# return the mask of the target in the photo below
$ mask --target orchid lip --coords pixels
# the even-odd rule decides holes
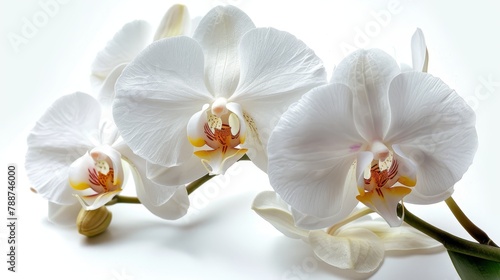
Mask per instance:
[[[78,159],[71,165],[69,177],[70,184],[74,189],[82,191],[88,189],[92,189],[97,194],[113,191],[120,189],[123,182],[123,173],[121,161],[121,154],[109,146],[98,146]]]
[[[360,193],[356,198],[361,202],[378,213],[392,226],[399,226],[402,220],[396,215],[396,207],[398,203],[402,201],[404,197],[412,191],[411,187],[414,186],[401,171],[399,161],[394,157],[393,152],[387,150],[388,154],[384,160],[378,159],[374,159],[368,170],[365,170],[365,174],[362,182],[362,186],[358,188]],[[373,145],[372,150],[376,149],[380,152],[385,153],[382,145]],[[403,184],[408,182],[408,185]]]
[[[191,144],[195,147],[200,147],[207,146],[212,149],[195,150],[194,155],[198,156],[202,163],[210,174],[223,174],[228,167],[246,153],[247,150],[238,148],[244,141],[245,137],[245,131],[244,122],[241,118],[241,106],[236,103],[227,103],[226,98],[217,98],[212,104],[203,106],[202,110],[193,115],[188,123],[188,138]]]

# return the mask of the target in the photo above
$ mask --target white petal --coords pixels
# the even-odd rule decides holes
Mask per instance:
[[[173,186],[184,185],[192,182],[198,179],[208,173],[201,161],[197,156],[193,155],[188,161],[180,165],[171,167],[165,167],[147,162],[147,177],[151,180],[158,184],[163,185]]]
[[[362,186],[364,186],[364,173],[367,167],[370,166],[373,159],[373,153],[371,152],[364,151],[359,153],[358,153],[356,161],[356,180],[358,188]]]
[[[322,62],[307,45],[289,33],[271,28],[257,28],[246,33],[241,40],[239,47],[239,52],[241,63],[241,77],[237,90],[230,100],[242,104],[249,102],[260,102],[264,103],[268,101],[282,102],[289,98],[297,99],[310,89],[326,83],[326,74]]]
[[[185,216],[188,210],[190,203],[187,191],[184,186],[180,186],[175,189],[173,194],[167,199],[165,199],[166,195],[164,193],[169,193],[173,190],[166,191],[165,188],[171,188],[159,185],[155,185],[158,187],[155,191],[157,194],[160,193],[159,197],[156,200],[152,201],[145,199],[146,197],[150,198],[152,196],[151,192],[151,187],[145,188],[144,189],[147,193],[141,194],[138,192],[139,197],[144,206],[152,213],[157,216],[163,219],[171,220],[175,220]]]
[[[72,195],[72,190],[68,182],[68,169],[71,163],[91,149],[97,142],[97,138],[101,111],[99,103],[92,96],[82,93],[76,93],[59,98],[39,120],[28,136],[28,148],[25,165],[27,174],[35,190],[44,198],[56,203],[66,205],[76,203]]]
[[[241,76],[239,85],[230,101],[239,103],[248,117],[247,122],[248,128],[247,143],[241,146],[249,149],[248,155],[257,166],[265,172],[267,168],[267,160],[266,149],[269,135],[281,116],[292,103],[296,101],[309,90],[326,82],[326,74],[321,60],[301,41],[289,33],[269,28],[259,28],[247,32],[243,37],[239,47],[241,66]]]
[[[363,273],[367,273],[376,269],[381,263],[384,257],[384,245],[374,233],[368,230],[360,228],[349,228],[339,232],[336,236],[329,235],[325,232],[320,230],[311,232],[309,236],[309,241],[317,257],[331,265],[343,269],[351,269]]]
[[[172,220],[177,219],[185,215],[189,207],[189,199],[186,189],[182,186],[172,186],[160,185],[148,179],[146,175],[146,161],[138,156],[132,153],[132,151],[126,147],[121,147],[119,150],[130,165],[130,169],[133,175],[138,197],[142,204],[152,213],[160,218]]]
[[[196,30],[202,19],[202,17],[200,16],[199,16],[192,18],[192,19],[190,23],[190,30],[184,35],[191,37],[193,37]]]
[[[346,191],[344,197],[344,203],[341,209],[335,215],[324,218],[321,218],[310,215],[304,214],[292,208],[292,214],[294,218],[296,225],[302,228],[307,229],[313,229],[326,228],[331,226],[337,223],[350,215],[354,210],[359,201],[354,198],[358,195],[358,191],[356,187],[356,180],[355,173],[356,169],[354,164],[349,171],[344,187]]]
[[[123,63],[115,67],[106,78],[103,83],[99,91],[98,99],[101,104],[107,107],[111,106],[115,96],[115,85],[117,80],[121,74],[123,70],[127,65],[127,63]]]
[[[388,143],[398,144],[399,150],[417,166],[417,183],[412,192],[404,201],[428,204],[441,201],[449,196],[455,183],[461,178],[472,162],[478,143],[475,127],[475,115],[473,111],[462,98],[439,79],[425,73],[415,72],[401,73],[391,84],[389,96],[391,107],[392,119],[391,126],[384,140]]]
[[[144,50],[138,57],[125,68],[116,85],[116,95],[113,110],[114,119],[121,132],[124,139],[136,154],[154,163],[166,166],[178,165],[191,157],[193,149],[187,138],[186,127],[191,116],[200,110],[203,105],[211,101],[212,97],[206,90],[203,80],[203,54],[199,45],[196,41],[187,37],[175,37],[157,41]]]
[[[401,72],[410,72],[415,70],[410,66],[410,65],[403,63],[400,64]]]
[[[114,36],[107,44],[105,48],[98,53],[92,64],[91,68],[92,74],[97,76],[102,79],[105,79],[115,67],[123,63],[127,63],[133,60],[139,52],[145,48],[152,38],[151,29],[150,25],[146,21],[137,20],[126,24]]]
[[[232,112],[237,116],[239,127],[240,140],[242,144],[246,141],[247,133],[247,125],[245,121],[243,110],[243,109],[240,104],[232,102],[226,104],[226,108]],[[233,129],[233,126],[231,126],[231,129]],[[233,133],[233,135],[237,135],[235,134]]]
[[[252,21],[244,12],[233,6],[217,6],[208,12],[206,16],[202,18],[193,36],[202,46],[205,56],[205,63],[206,83],[208,88],[215,96],[228,98],[234,91],[238,83],[240,71],[240,62],[238,56],[238,45],[244,33],[256,27]]]
[[[333,84],[313,89],[308,93],[285,113],[273,132],[271,136],[268,149],[269,157],[269,174],[271,185],[282,198],[295,209],[304,214],[320,218],[332,217],[344,212],[343,208],[346,207],[346,215],[357,205],[354,196],[345,196],[353,192],[350,188],[356,189],[355,185],[351,186],[345,182],[350,182],[348,174],[356,158],[356,154],[364,143],[355,127],[352,116],[352,97],[349,90],[345,85]],[[345,217],[337,216],[339,220]]]
[[[111,110],[104,110],[101,117],[100,127],[99,140],[100,144],[105,145],[112,146],[123,140],[120,137],[120,133],[117,127],[112,118],[112,114]],[[112,109],[108,107],[107,109]]]
[[[75,226],[77,217],[79,212],[82,208],[80,204],[75,201],[75,203],[68,205],[62,205],[50,202],[48,202],[48,218],[52,223],[63,226]]]
[[[402,152],[399,145],[396,144],[392,146],[394,153],[394,157],[398,162],[399,167],[398,168],[398,176],[401,177],[397,180],[401,183],[406,186],[410,186],[411,187],[415,186],[417,180],[416,176],[417,168],[415,164],[406,154]]]
[[[258,194],[253,201],[252,208],[257,214],[270,223],[278,230],[288,237],[297,239],[302,238],[307,238],[310,230],[305,230],[295,226],[292,215],[288,209],[288,205],[282,200],[279,197],[275,192],[270,191],[266,191]]]
[[[428,58],[428,54],[424,36],[422,31],[419,27],[417,29],[412,37],[411,41],[412,57],[412,64],[414,70],[423,72],[427,72]]]
[[[95,163],[89,153],[85,153],[85,154],[73,162],[69,168],[68,173],[67,180],[69,181],[69,185],[75,190],[84,190],[92,187],[94,185],[89,182],[89,169],[93,168]],[[101,189],[103,187],[99,186]]]
[[[342,60],[335,70],[332,77],[331,83],[341,83],[349,86],[354,94],[354,109],[355,113],[354,118],[357,127],[363,137],[368,141],[375,139],[381,139],[388,127],[391,118],[387,94],[390,82],[401,71],[396,62],[389,54],[380,50],[374,49],[368,50],[359,50],[354,52]]]
[[[377,235],[383,243],[386,251],[404,251],[428,249],[434,248],[442,246],[442,244],[431,238],[405,223],[398,227],[390,227],[383,219],[374,219],[376,220],[354,222],[344,227],[356,227],[363,228],[371,231]]]
[[[179,4],[174,4],[165,14],[161,22],[156,31],[154,38],[155,41],[163,38],[167,38],[175,36],[186,35],[189,29],[190,19],[188,10],[186,6]]]
[[[204,126],[207,121],[207,117],[206,113],[209,106],[208,104],[205,104],[200,111],[196,112],[189,120],[187,126],[187,133],[188,139],[191,144],[196,147],[203,147],[206,143]]]
[[[123,190],[119,189],[118,190],[102,193],[97,195],[93,195],[85,196],[87,195],[74,194],[74,195],[80,203],[82,207],[83,208],[88,211],[95,210],[103,206],[114,198],[117,195]]]

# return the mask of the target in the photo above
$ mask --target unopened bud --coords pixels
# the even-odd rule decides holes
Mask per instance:
[[[171,7],[166,13],[163,18],[155,34],[154,39],[155,41],[160,39],[178,36],[185,34],[188,30],[190,22],[190,17],[186,6],[178,4]]]
[[[102,233],[107,229],[110,224],[112,217],[112,213],[104,206],[103,206],[95,210],[86,210],[82,208],[78,214],[76,223],[79,233],[88,237],[96,236]]]

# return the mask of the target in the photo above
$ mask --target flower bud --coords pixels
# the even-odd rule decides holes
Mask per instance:
[[[110,224],[112,217],[112,213],[104,206],[103,206],[95,210],[86,210],[82,208],[78,214],[76,223],[79,233],[88,237],[93,237],[98,235],[102,233],[107,229]]]
[[[155,34],[154,39],[156,41],[164,38],[168,38],[185,34],[188,30],[190,22],[190,17],[186,6],[180,4],[176,4],[171,7],[166,13],[163,18]]]

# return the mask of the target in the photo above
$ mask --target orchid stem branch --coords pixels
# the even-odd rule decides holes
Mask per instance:
[[[493,261],[500,262],[500,248],[476,243],[460,238],[438,228],[422,220],[410,212],[403,206],[399,203],[398,208],[398,216],[404,216],[404,221],[408,224],[444,245],[447,250],[463,254]]]
[[[237,161],[251,161],[251,159],[247,156],[249,155],[245,154]]]
[[[498,245],[494,243],[486,233],[478,227],[467,217],[454,200],[451,196],[445,200],[446,203],[449,208],[458,221],[467,232],[477,241],[482,244],[498,247]]]
[[[195,191],[195,190],[209,180],[215,176],[216,175],[211,175],[207,174],[202,177],[194,181],[186,186],[187,191],[188,195]]]
[[[111,200],[107,203],[106,202],[106,206],[114,205],[115,204],[120,203],[137,204],[141,204],[141,203],[137,197],[122,196],[118,195]]]

